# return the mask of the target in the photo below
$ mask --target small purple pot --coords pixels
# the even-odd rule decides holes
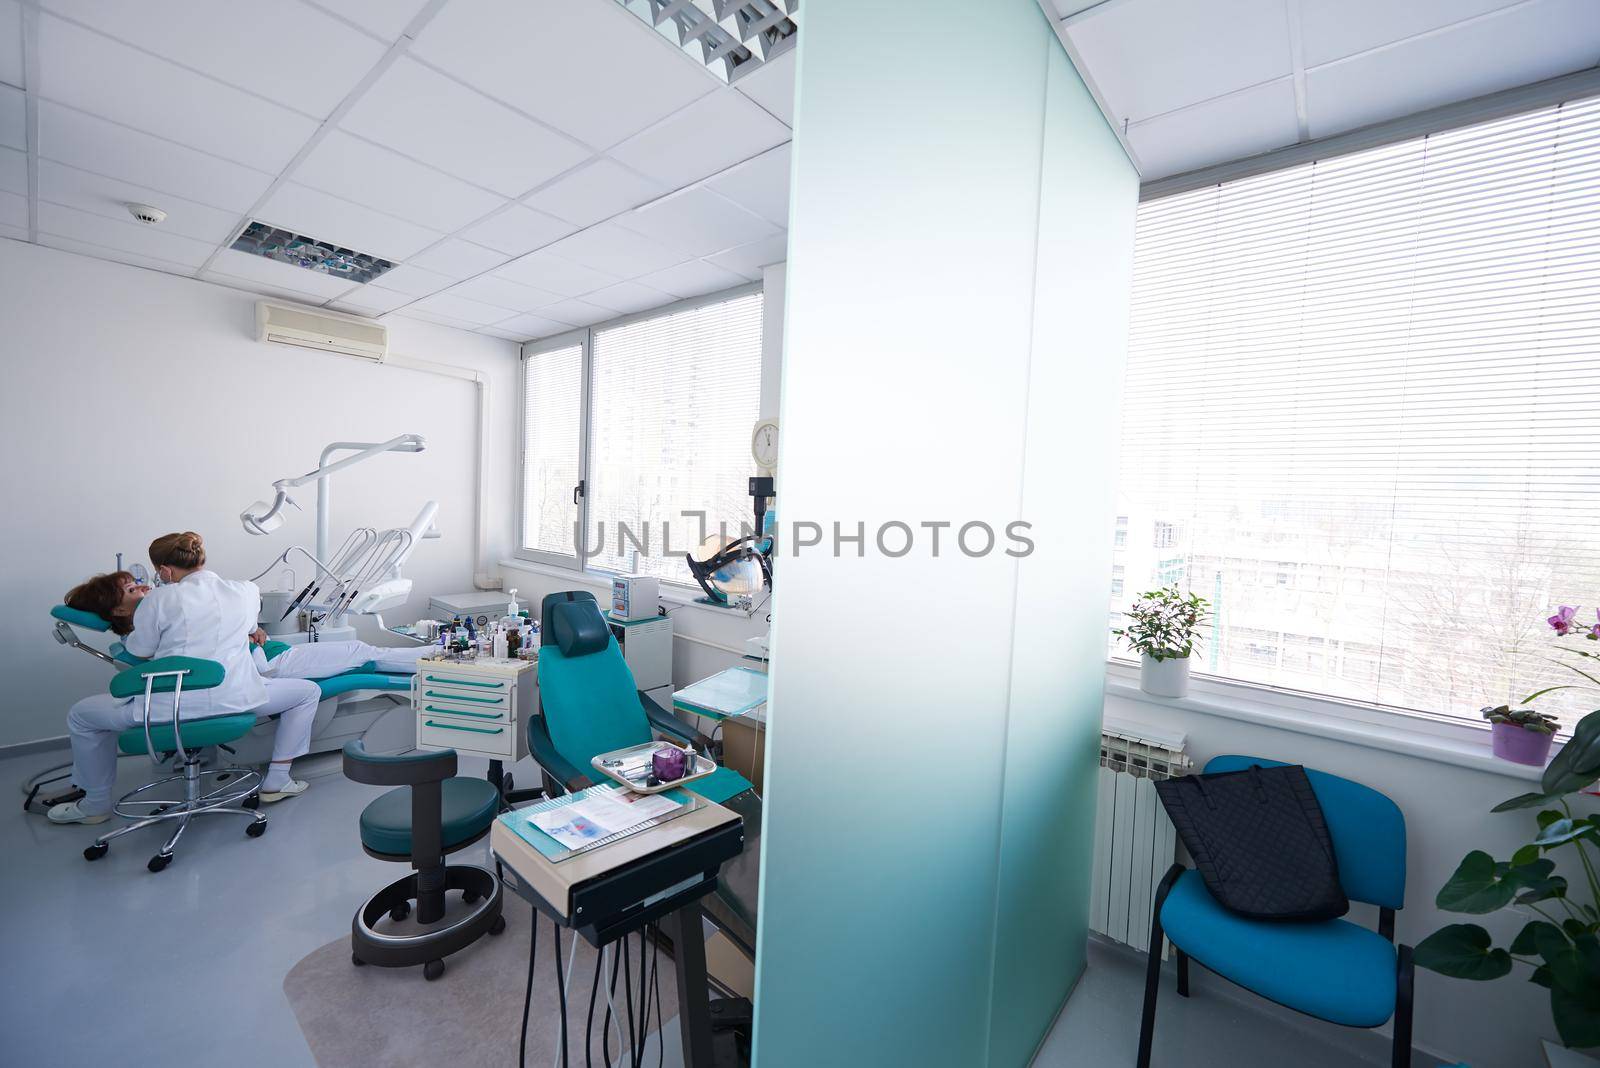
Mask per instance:
[[[687,754],[683,751],[672,746],[656,750],[652,755],[652,769],[657,779],[662,782],[676,781],[686,775]]]
[[[1496,757],[1515,763],[1533,766],[1543,766],[1547,761],[1553,741],[1553,735],[1528,730],[1511,723],[1493,723],[1492,728],[1492,738],[1493,752]]]

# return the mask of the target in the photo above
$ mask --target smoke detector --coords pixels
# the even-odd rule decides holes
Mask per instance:
[[[167,213],[163,210],[153,206],[137,203],[128,203],[126,206],[133,218],[142,224],[153,225],[161,223],[167,218]]]

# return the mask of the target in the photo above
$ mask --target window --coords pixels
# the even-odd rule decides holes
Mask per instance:
[[[692,582],[682,554],[722,528],[735,537],[754,520],[747,478],[754,473],[748,442],[760,409],[763,297],[759,289],[721,295],[708,301],[566,335],[543,348],[526,350],[521,556],[579,567],[575,530],[584,530],[584,565],[605,571],[652,574],[669,581]]]
[[[1119,598],[1123,596],[1124,590],[1124,576],[1125,568],[1121,565],[1114,565],[1112,569],[1112,584],[1111,593],[1113,598]]]
[[[1117,521],[1114,538],[1114,547],[1120,549],[1125,548],[1127,544],[1128,526],[1128,518],[1125,516],[1118,516]]]
[[[1215,622],[1196,667],[1227,678],[1479,721],[1478,710],[1570,679],[1543,659],[1553,643],[1543,620],[1558,603],[1596,605],[1600,592],[1600,423],[1600,138],[1600,101],[1592,98],[1145,202],[1139,209],[1118,513],[1153,535],[1154,552],[1120,560],[1136,589],[1166,577],[1177,558],[1180,584],[1214,601]],[[1570,724],[1595,703],[1576,690],[1540,699]]]

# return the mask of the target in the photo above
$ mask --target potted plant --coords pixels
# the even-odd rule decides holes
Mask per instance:
[[[1508,704],[1482,709],[1482,714],[1492,725],[1492,746],[1495,757],[1521,764],[1541,767],[1546,762],[1559,722],[1555,717],[1527,708],[1511,708]]]
[[[1185,595],[1174,585],[1143,593],[1128,610],[1129,624],[1113,632],[1127,639],[1129,646],[1141,655],[1141,690],[1155,696],[1182,697],[1187,693],[1191,658],[1201,625],[1205,618],[1208,602],[1194,593]]]

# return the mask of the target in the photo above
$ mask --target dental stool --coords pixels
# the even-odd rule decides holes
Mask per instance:
[[[499,790],[485,779],[456,776],[457,755],[454,749],[389,756],[369,753],[357,739],[344,746],[343,766],[346,777],[366,785],[397,786],[368,805],[359,818],[362,849],[377,859],[410,863],[416,871],[375,893],[357,912],[352,923],[352,962],[358,966],[404,967],[423,964],[425,979],[434,980],[444,973],[444,957],[464,948],[486,933],[497,936],[505,930],[501,883],[494,873],[476,865],[446,865],[445,857],[479,841],[488,833],[499,811]],[[414,900],[419,925],[442,925],[419,933],[379,932],[374,925],[386,914],[396,923],[408,918]],[[461,890],[463,903],[477,907],[444,925],[445,895],[448,890]]]
[[[244,767],[230,766],[201,770],[201,752],[208,747],[223,746],[247,734],[256,725],[254,712],[181,720],[182,692],[214,688],[224,680],[224,668],[215,661],[176,656],[148,661],[118,673],[109,688],[116,697],[144,697],[144,724],[120,733],[117,746],[125,754],[147,753],[158,769],[170,755],[179,771],[133,790],[114,803],[114,813],[134,822],[102,835],[83,851],[86,859],[93,862],[106,854],[111,840],[162,821],[176,821],[176,827],[147,867],[157,873],[170,864],[177,843],[194,817],[217,814],[240,815],[252,818],[245,834],[258,838],[266,829],[267,817],[258,811],[260,774]],[[170,722],[151,722],[152,694],[173,693],[173,714]],[[182,782],[183,798],[161,797],[164,786]]]

